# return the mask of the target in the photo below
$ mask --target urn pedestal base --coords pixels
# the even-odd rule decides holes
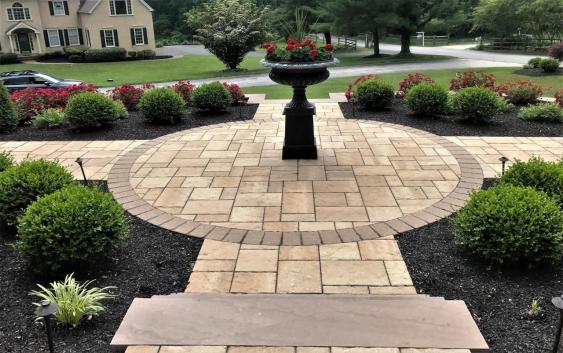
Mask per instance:
[[[313,118],[316,113],[315,106],[306,99],[305,94],[305,87],[294,87],[294,95],[292,101],[285,106],[283,113],[285,116],[285,134],[282,159],[286,160],[293,159],[317,159],[317,150],[314,135],[314,125]]]

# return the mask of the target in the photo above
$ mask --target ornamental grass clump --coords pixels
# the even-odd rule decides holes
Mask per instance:
[[[446,112],[448,107],[448,91],[441,86],[434,84],[424,83],[420,83],[409,89],[405,97],[405,105],[414,113],[418,115],[429,116],[442,114]]]
[[[394,88],[392,84],[388,82],[374,78],[369,79],[359,83],[356,87],[354,92],[354,96],[358,104],[362,105],[365,109],[372,110],[379,110],[387,108],[393,103],[394,97]]]
[[[107,258],[111,253],[122,245],[128,234],[128,227],[123,208],[114,200],[111,194],[100,191],[94,188],[79,186],[71,186],[42,197],[32,203],[18,219],[18,238],[14,247],[29,261],[33,269],[44,274],[54,275],[58,271],[72,269],[90,265],[103,258]]]
[[[89,288],[94,281],[88,281],[81,283],[75,280],[72,274],[65,276],[64,282],[57,281],[50,283],[50,289],[38,284],[37,285],[41,290],[34,290],[30,294],[42,300],[47,300],[59,306],[54,315],[59,322],[65,325],[77,327],[84,318],[90,319],[93,316],[98,316],[106,310],[102,302],[117,297],[108,291],[117,287],[111,287],[97,288],[95,287]],[[39,306],[40,302],[33,305]]]
[[[531,105],[527,107],[522,108],[518,115],[518,117],[524,120],[535,121],[558,122],[563,122],[563,108],[557,104],[553,103],[541,103],[536,105]]]
[[[182,120],[185,109],[185,102],[181,95],[172,88],[168,87],[149,89],[142,96],[139,102],[140,109],[143,114],[146,121],[152,123],[176,123]]]
[[[563,254],[563,212],[555,200],[544,193],[529,187],[522,187],[510,185],[502,185],[472,193],[468,202],[456,215],[452,222],[454,227],[454,238],[457,243],[467,247],[474,253],[492,263],[505,265],[516,264],[523,264],[530,265],[559,260]]]
[[[63,126],[67,123],[67,121],[63,110],[51,108],[44,111],[33,117],[32,122],[33,126],[40,128],[55,128]]]

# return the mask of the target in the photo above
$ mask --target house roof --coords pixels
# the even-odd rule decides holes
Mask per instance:
[[[79,13],[92,14],[102,1],[103,0],[81,0],[81,5],[78,11]],[[139,2],[143,4],[149,11],[154,11],[154,9],[143,0],[139,0]]]

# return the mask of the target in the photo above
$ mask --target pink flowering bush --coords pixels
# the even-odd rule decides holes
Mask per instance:
[[[194,88],[195,90],[195,85],[193,84],[189,81],[185,81],[179,80],[173,87],[173,88],[183,99],[186,105],[190,105],[192,100],[192,95]]]
[[[473,87],[478,87],[485,88],[493,90],[495,86],[496,78],[493,74],[488,73],[484,72],[477,72],[469,71],[462,73],[457,73],[455,78],[451,80],[450,85],[450,90],[456,91],[460,90],[464,88]]]
[[[399,82],[399,91],[396,92],[396,98],[403,98],[406,94],[410,88],[422,83],[427,83],[432,84],[436,82],[433,79],[421,73],[417,73],[413,74],[408,74],[406,78]]]
[[[368,75],[360,76],[348,85],[348,87],[345,93],[345,96],[349,102],[354,101],[354,93],[357,86],[361,83],[370,79],[382,80],[379,76],[370,74]]]
[[[234,83],[228,84],[230,83],[224,82],[223,83],[224,87],[229,91],[231,98],[232,104],[236,104],[239,102],[243,102],[248,101],[248,97],[246,97],[240,86]]]

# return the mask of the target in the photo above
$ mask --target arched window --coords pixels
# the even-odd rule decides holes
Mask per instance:
[[[31,18],[29,8],[25,8],[21,3],[17,2],[14,2],[11,7],[7,8],[8,20],[10,21],[14,21],[31,20]]]

